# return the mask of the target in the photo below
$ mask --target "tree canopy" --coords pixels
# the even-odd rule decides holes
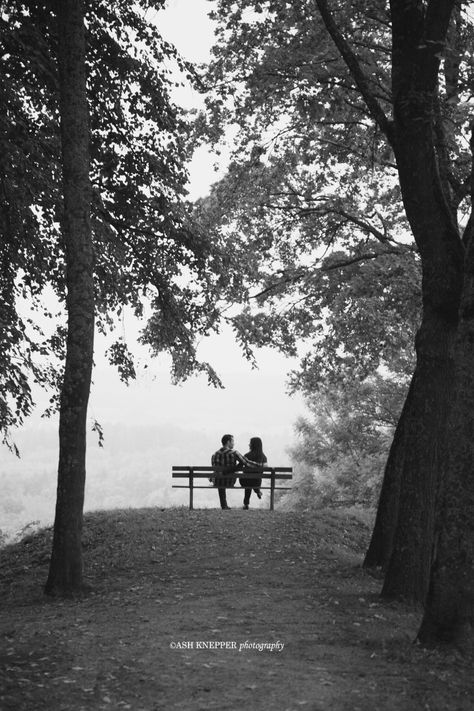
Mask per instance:
[[[167,349],[173,354],[173,373],[178,380],[197,367],[216,380],[210,365],[197,362],[193,341],[196,333],[205,333],[213,324],[215,272],[219,270],[220,256],[207,235],[193,223],[186,200],[188,141],[189,128],[183,112],[171,101],[170,90],[176,80],[173,65],[177,63],[184,72],[189,69],[170,44],[163,40],[153,19],[164,1],[110,4],[101,0],[86,3],[88,92],[90,107],[92,212],[97,326],[107,331],[126,304],[139,316],[143,315],[144,297],[148,297],[154,317],[143,338],[156,350]],[[31,384],[35,382],[58,389],[64,355],[64,327],[43,327],[43,317],[53,316],[45,306],[45,288],[50,288],[61,304],[65,296],[65,268],[58,216],[61,212],[58,83],[56,64],[57,31],[51,2],[37,0],[29,2],[11,2],[0,18],[1,65],[0,140],[2,151],[2,243],[0,248],[2,305],[0,414],[2,431],[22,421],[32,408]],[[118,365],[123,377],[134,376],[133,362],[126,343],[120,337],[110,349],[110,361]],[[50,367],[44,367],[40,357],[48,354]],[[28,309],[21,309],[21,301],[28,302]]]
[[[310,393],[316,383],[343,376],[364,378],[383,364],[410,371],[413,360],[413,338],[419,319],[421,300],[419,259],[404,214],[393,156],[379,127],[374,124],[348,70],[311,3],[247,2],[234,3],[230,12],[226,3],[219,3],[213,16],[217,23],[217,40],[212,63],[205,78],[207,111],[198,124],[198,133],[218,146],[230,130],[236,136],[233,159],[225,178],[214,186],[210,196],[198,206],[198,218],[208,231],[216,228],[231,239],[233,267],[240,275],[242,311],[231,320],[238,336],[248,353],[253,345],[271,344],[293,355],[302,338],[308,343],[300,372],[292,381]],[[341,3],[339,22],[351,28],[360,61],[366,69],[373,89],[387,111],[390,105],[389,29],[387,12],[381,5],[368,12],[365,5],[351,3],[351,11]],[[228,292],[236,294],[236,283],[230,283]]]

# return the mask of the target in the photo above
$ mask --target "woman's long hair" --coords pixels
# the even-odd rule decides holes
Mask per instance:
[[[251,457],[248,457],[254,461],[263,461],[264,457],[262,441],[260,437],[252,437],[250,440],[250,453]]]

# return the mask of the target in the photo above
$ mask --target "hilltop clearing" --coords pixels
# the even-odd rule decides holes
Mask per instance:
[[[84,530],[86,577],[93,590],[82,600],[51,600],[41,595],[47,572],[51,530],[42,531],[2,550],[0,590],[1,596],[0,708],[4,711],[72,711],[101,709],[143,711],[181,709],[309,711],[410,711],[471,710],[474,705],[472,663],[458,656],[423,650],[413,643],[422,613],[397,604],[387,604],[379,599],[380,582],[359,568],[371,529],[361,518],[343,510],[292,512],[256,510],[189,510],[183,509],[122,510],[87,515]]]

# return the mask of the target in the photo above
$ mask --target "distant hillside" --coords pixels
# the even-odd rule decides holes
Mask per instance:
[[[188,504],[188,492],[172,489],[171,468],[173,464],[208,464],[213,451],[219,447],[221,434],[182,428],[171,424],[154,426],[114,424],[103,424],[104,436],[104,448],[99,448],[96,434],[88,433],[87,473],[85,511],[126,507],[156,506],[165,507]],[[0,530],[10,535],[35,520],[45,525],[53,522],[56,490],[58,447],[55,422],[46,422],[37,427],[26,427],[14,436],[21,453],[20,460],[4,448],[0,469],[2,496],[0,500]],[[291,443],[276,434],[267,436],[265,446],[269,460],[284,466],[290,463],[285,450]],[[217,506],[217,492],[197,491],[196,506]],[[236,441],[241,450],[246,451],[247,437],[237,431]],[[231,500],[240,503],[240,494],[230,493]],[[261,506],[269,506],[264,501]]]

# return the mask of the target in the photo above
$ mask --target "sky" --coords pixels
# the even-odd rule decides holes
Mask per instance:
[[[95,435],[89,435],[85,510],[114,506],[186,504],[187,496],[184,492],[171,492],[171,464],[206,464],[219,445],[223,433],[235,434],[237,448],[245,453],[250,436],[261,436],[269,463],[284,466],[291,462],[287,450],[294,442],[294,423],[298,416],[304,414],[304,404],[299,396],[289,397],[286,391],[286,374],[297,364],[270,349],[257,351],[258,370],[253,370],[243,357],[229,330],[201,341],[197,356],[212,363],[226,387],[219,391],[208,386],[205,376],[194,377],[180,386],[172,385],[169,374],[169,358],[165,355],[152,359],[145,347],[136,345],[140,326],[129,313],[121,328],[128,345],[137,357],[137,379],[127,387],[121,382],[115,370],[106,363],[103,353],[107,344],[101,336],[97,337],[94,375],[89,408],[89,424],[96,420],[101,424],[105,436],[104,449],[99,449]],[[0,485],[9,492],[9,509],[0,520],[0,529],[22,526],[32,520],[48,523],[53,521],[57,463],[57,417],[46,421],[40,418],[41,405],[47,405],[47,396],[39,395],[40,406],[21,431],[14,435],[23,456],[18,460],[5,448],[0,448]],[[174,44],[187,59],[200,62],[208,61],[214,28],[206,13],[213,4],[207,0],[170,0],[165,10],[156,14],[156,21],[164,37]],[[193,199],[206,194],[210,185],[220,174],[214,170],[215,157],[202,148],[190,164],[190,195]],[[199,106],[200,99],[186,86],[177,91],[175,99],[187,107]],[[215,492],[203,492],[202,505],[215,505]],[[35,486],[35,475],[44,483]]]

